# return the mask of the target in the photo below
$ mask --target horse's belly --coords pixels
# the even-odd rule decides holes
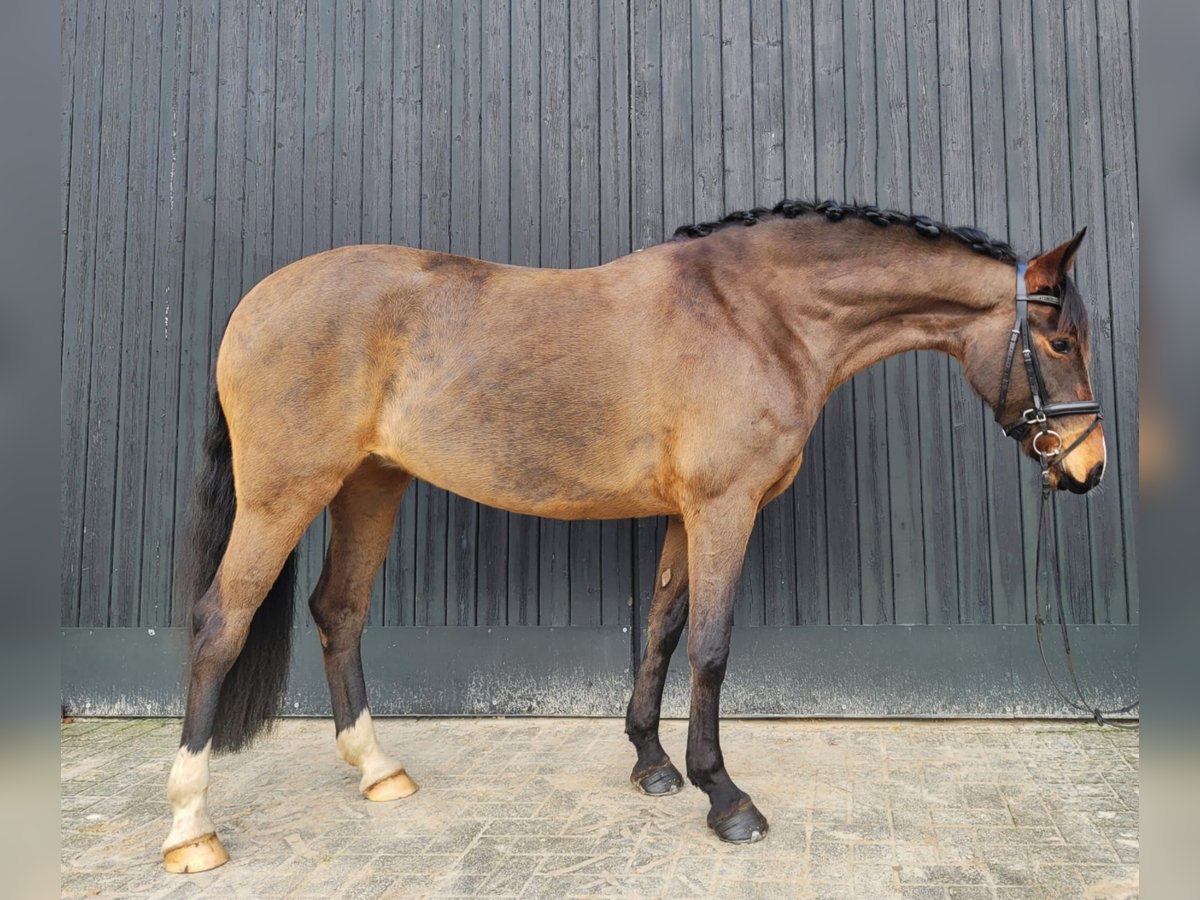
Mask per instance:
[[[561,519],[610,519],[675,513],[671,499],[665,496],[656,476],[653,440],[648,436],[632,436],[620,428],[599,434],[589,428],[565,429],[558,424],[535,429],[518,427],[518,420],[465,420],[436,423],[416,417],[389,430],[388,439],[375,452],[425,481],[479,503],[519,513]]]
[[[539,467],[536,461],[516,462],[481,458],[474,464],[459,464],[453,456],[440,459],[426,459],[420,454],[405,454],[397,463],[423,480],[456,494],[486,505],[518,513],[558,519],[611,519],[675,513],[673,506],[659,494],[652,483],[640,483],[624,479],[601,480],[586,472],[554,472]]]

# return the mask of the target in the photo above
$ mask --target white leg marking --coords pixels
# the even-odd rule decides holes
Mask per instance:
[[[344,730],[337,735],[336,743],[339,756],[344,760],[359,769],[362,774],[360,781],[360,790],[364,792],[374,784],[402,770],[403,766],[388,756],[382,749],[377,740],[369,711],[364,709],[351,727]]]
[[[211,741],[198,753],[193,753],[184,746],[178,750],[168,781],[167,794],[174,813],[172,828],[162,847],[164,852],[216,831],[206,810],[206,796],[209,783],[209,758],[211,754]]]

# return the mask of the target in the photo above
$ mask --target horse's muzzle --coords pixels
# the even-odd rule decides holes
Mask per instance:
[[[1065,489],[1077,494],[1085,494],[1097,486],[1102,479],[1105,463],[1099,462],[1092,467],[1083,481],[1079,481],[1064,470],[1059,470],[1058,489]]]

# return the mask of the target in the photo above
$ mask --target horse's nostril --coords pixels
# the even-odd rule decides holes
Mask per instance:
[[[1086,485],[1089,489],[1093,488],[1099,484],[1102,478],[1104,469],[1104,463],[1100,462],[1093,466],[1089,473],[1086,481]]]

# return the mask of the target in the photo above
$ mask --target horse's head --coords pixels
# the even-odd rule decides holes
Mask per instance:
[[[1032,301],[1028,303],[1025,334],[1019,337],[1010,367],[1005,365],[1009,345],[1014,341],[1013,302],[1001,303],[996,316],[989,316],[985,334],[970,342],[964,364],[971,381],[996,412],[998,419],[1032,459],[1046,453],[1050,486],[1083,494],[1098,485],[1104,472],[1106,451],[1102,428],[1094,411],[1072,412],[1070,405],[1057,414],[1053,408],[1061,404],[1086,403],[1094,400],[1089,374],[1090,355],[1088,313],[1078,290],[1069,274],[1078,248],[1086,232],[1085,228],[1069,241],[1029,261],[1024,283]],[[1044,405],[1048,414],[1043,424],[1036,422],[1035,406]],[[1023,352],[1027,347],[1032,353],[1033,380]],[[1040,395],[1035,403],[1035,388]]]

